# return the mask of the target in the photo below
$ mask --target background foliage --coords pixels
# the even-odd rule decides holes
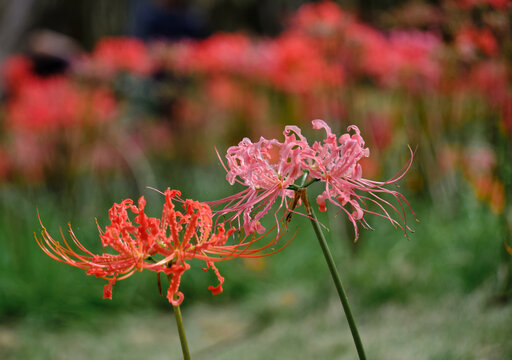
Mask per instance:
[[[94,218],[106,226],[106,210],[115,202],[144,195],[156,215],[163,200],[151,189],[180,188],[186,197],[207,201],[233,193],[216,156],[243,138],[280,137],[285,124],[298,124],[312,139],[310,120],[322,117],[340,134],[350,124],[359,125],[372,155],[363,165],[363,177],[379,180],[390,178],[407,162],[407,144],[416,151],[413,166],[401,184],[419,219],[410,241],[380,219],[368,219],[376,231],[362,231],[358,244],[352,244],[353,232],[342,216],[331,209],[320,219],[325,224],[369,351],[375,358],[390,359],[504,359],[512,355],[506,336],[510,331],[510,257],[502,243],[511,243],[512,150],[511,9],[509,1],[369,2],[281,2],[227,1],[195,2],[192,6],[169,2],[165,11],[200,14],[202,32],[165,41],[136,37],[138,4],[118,1],[22,1],[3,4],[0,11],[5,20],[17,15],[23,21],[1,23],[3,94],[0,115],[0,358],[63,358],[77,351],[85,358],[104,357],[108,347],[79,347],[74,336],[96,344],[92,329],[115,326],[107,320],[140,324],[153,337],[145,343],[122,343],[131,336],[104,333],[127,359],[141,351],[157,358],[176,350],[151,341],[168,341],[155,335],[167,314],[167,302],[158,295],[154,274],[141,273],[116,285],[113,302],[101,300],[103,282],[48,259],[32,238],[40,229],[36,209],[52,234],[71,221],[76,234],[89,247],[100,251]],[[345,336],[342,319],[329,321],[339,309],[330,300],[334,295],[320,253],[305,219],[294,218],[293,226],[300,229],[289,248],[266,259],[236,261],[219,265],[226,279],[223,294],[212,298],[206,287],[214,280],[201,270],[183,275],[184,307],[200,357],[239,358],[245,349],[254,349],[262,357],[280,354],[284,359],[303,354],[326,358],[351,357],[351,344],[338,341]],[[235,340],[214,338],[225,323],[240,331]],[[209,334],[201,320],[220,317]],[[459,341],[435,342],[439,334]],[[52,336],[68,339],[66,347]],[[34,29],[51,28],[52,33]]]

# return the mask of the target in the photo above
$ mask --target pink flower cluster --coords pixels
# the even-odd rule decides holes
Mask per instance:
[[[435,58],[441,48],[441,42],[434,34],[426,32],[397,31],[390,33],[389,38],[375,34],[375,40],[362,43],[363,59],[363,70],[374,77],[385,87],[397,88],[403,85],[408,89],[418,92],[424,91],[426,87],[432,90],[437,88],[442,74],[441,63]]]
[[[226,155],[227,162],[225,166],[227,173],[227,179],[230,184],[239,183],[247,188],[237,194],[218,201],[211,202],[212,207],[223,206],[215,212],[220,215],[231,214],[229,221],[239,221],[247,233],[266,231],[260,221],[276,201],[280,201],[274,216],[278,223],[277,212],[284,207],[288,211],[294,211],[289,201],[294,195],[297,179],[304,177],[303,182],[320,181],[326,188],[317,198],[320,211],[326,211],[326,200],[344,211],[354,226],[356,239],[358,235],[357,221],[368,227],[364,217],[364,213],[372,213],[386,218],[406,232],[407,227],[403,204],[408,204],[407,200],[397,191],[388,189],[384,186],[394,183],[403,177],[411,163],[397,176],[385,182],[372,181],[363,178],[360,160],[369,156],[369,151],[357,127],[352,125],[347,129],[354,134],[347,133],[337,137],[323,120],[313,120],[313,129],[324,129],[326,138],[310,145],[297,126],[287,126],[283,133],[285,138],[283,142],[261,138],[256,144],[245,138],[238,145],[229,148]],[[387,193],[397,200],[401,211],[380,196]],[[387,209],[391,209],[400,220],[395,220]],[[368,209],[369,203],[376,204],[377,210]]]
[[[284,143],[274,139],[268,140],[262,137],[257,143],[252,143],[251,139],[245,138],[236,146],[230,147],[227,152],[227,179],[230,184],[239,183],[247,187],[244,191],[230,197],[209,203],[214,207],[224,205],[223,210],[216,210],[219,215],[234,213],[229,220],[243,218],[244,228],[247,233],[257,232],[262,233],[266,230],[259,222],[276,201],[280,198],[279,208],[285,207],[289,208],[287,199],[293,197],[294,193],[289,188],[302,174],[302,154],[309,147],[297,126],[286,126],[284,132],[285,138]],[[256,215],[252,216],[253,211]]]

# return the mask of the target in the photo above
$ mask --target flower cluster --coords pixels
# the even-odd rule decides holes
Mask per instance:
[[[146,46],[142,41],[134,38],[122,37],[117,38],[113,37],[107,37],[100,40],[90,57],[85,57],[77,66],[84,71],[90,76],[108,80],[113,78],[117,73],[124,72],[134,74],[138,76],[147,76],[151,75],[155,67],[154,60],[150,55]]]
[[[288,211],[295,211],[288,201],[294,196],[295,183],[299,178],[303,178],[303,183],[318,181],[324,184],[325,190],[316,198],[320,211],[326,211],[326,201],[330,202],[345,212],[354,226],[356,239],[358,235],[357,221],[369,227],[364,218],[364,213],[371,213],[387,218],[391,223],[400,227],[405,233],[408,229],[403,205],[410,207],[406,199],[398,192],[384,187],[401,179],[410,166],[412,161],[396,177],[384,182],[380,182],[364,179],[359,161],[369,155],[369,151],[357,127],[353,125],[348,128],[353,134],[345,133],[338,138],[324,121],[316,119],[312,123],[314,129],[325,129],[326,139],[309,144],[297,126],[286,126],[284,132],[285,140],[281,142],[262,138],[256,144],[245,138],[236,146],[229,148],[226,155],[227,163],[225,167],[229,184],[237,182],[247,188],[237,194],[218,201],[211,202],[212,206],[222,206],[216,213],[223,214],[231,214],[230,221],[237,220],[242,223],[246,232],[266,231],[259,221],[279,198],[280,202],[274,216],[278,223],[277,212],[283,207]],[[387,193],[396,199],[402,211],[380,196]],[[367,207],[371,202],[377,206],[377,212]],[[399,220],[392,217],[388,209],[397,215]]]
[[[106,39],[98,45],[98,49],[90,60],[81,60],[81,64],[74,64],[74,70],[90,78],[74,78],[72,72],[42,76],[35,71],[35,64],[32,59],[22,56],[9,57],[1,66],[6,92],[0,111],[4,114],[0,127],[1,138],[0,142],[1,164],[0,179],[24,181],[32,184],[46,181],[51,178],[70,179],[76,174],[91,169],[97,174],[109,170],[122,170],[125,163],[132,161],[126,148],[143,148],[147,150],[163,150],[163,144],[169,144],[169,130],[161,125],[146,120],[143,129],[133,129],[139,126],[118,119],[125,116],[123,103],[112,87],[114,74],[125,71],[143,75],[149,75],[148,64],[135,68],[134,63],[140,64],[142,55],[137,56],[136,49],[147,51],[145,45],[140,42],[125,40]]]
[[[248,233],[256,232],[263,233],[265,229],[260,222],[261,218],[266,214],[277,200],[281,198],[279,209],[284,206],[288,209],[288,199],[293,197],[293,191],[288,188],[302,175],[301,163],[303,151],[307,149],[307,143],[299,128],[295,126],[286,126],[284,131],[285,139],[282,143],[275,139],[269,140],[262,137],[257,143],[252,143],[250,139],[245,138],[236,146],[230,147],[227,152],[227,180],[232,185],[236,182],[248,187],[242,192],[224,199],[210,202],[213,208],[224,204],[222,209],[215,211],[220,215],[233,214],[229,220],[239,219],[241,215],[244,223],[244,230]],[[276,218],[276,223],[280,222]]]
[[[180,305],[185,295],[179,291],[181,275],[191,267],[186,261],[197,258],[206,262],[205,271],[212,268],[219,281],[218,286],[209,286],[209,290],[214,294],[221,293],[224,280],[215,264],[218,261],[226,260],[236,257],[254,257],[274,244],[279,238],[274,238],[261,248],[252,249],[251,245],[258,241],[259,237],[246,237],[239,242],[229,241],[235,231],[234,229],[225,230],[224,224],[217,224],[214,230],[212,212],[208,204],[188,199],[182,201],[180,191],[167,189],[161,218],[150,217],[145,213],[146,200],[141,196],[136,207],[131,199],[127,199],[118,204],[114,204],[109,211],[110,224],[103,229],[98,226],[101,242],[104,248],[110,248],[114,253],[93,254],[81,244],[69,226],[69,233],[72,241],[82,253],[75,252],[63,236],[63,243],[54,240],[43,225],[42,239],[36,238],[39,245],[47,255],[58,261],[86,270],[88,274],[106,279],[108,283],[104,288],[104,298],[112,298],[112,287],[115,282],[126,278],[137,272],[145,269],[168,275],[170,284],[167,293],[168,301],[174,305]],[[175,201],[181,203],[184,211],[180,211],[174,206]],[[133,222],[130,218],[130,213],[135,215]]]
[[[282,32],[274,38],[263,38],[240,33],[217,33],[203,40],[148,44],[137,39],[125,37],[101,39],[92,51],[69,59],[69,66],[65,72],[51,77],[35,74],[34,60],[24,56],[11,56],[1,65],[6,94],[0,111],[4,120],[0,124],[1,179],[11,181],[26,179],[36,183],[51,178],[67,178],[58,171],[73,174],[90,162],[93,171],[118,170],[133,159],[123,159],[127,148],[138,147],[149,152],[197,160],[202,158],[197,145],[208,145],[263,133],[275,134],[274,119],[284,119],[285,123],[303,124],[314,117],[350,119],[363,131],[372,135],[365,139],[375,151],[372,158],[375,173],[379,173],[380,153],[384,157],[394,141],[388,141],[383,148],[373,139],[374,113],[390,119],[380,129],[389,128],[394,140],[406,138],[408,143],[418,143],[417,138],[428,139],[425,148],[440,149],[433,139],[440,139],[439,134],[416,134],[440,129],[449,134],[453,125],[474,120],[470,104],[478,97],[478,105],[487,106],[485,117],[497,119],[508,135],[512,134],[512,94],[510,88],[509,54],[505,50],[510,47],[510,3],[504,0],[450,0],[439,5],[406,5],[399,9],[402,16],[394,16],[376,26],[358,19],[356,15],[329,0],[305,4],[292,14]],[[419,128],[401,120],[425,116],[426,125]],[[433,106],[425,106],[429,101],[446,104],[442,114]],[[75,157],[56,162],[49,161],[56,154]],[[437,165],[434,161],[427,171],[436,175]],[[481,21],[476,21],[471,11],[480,12]],[[453,137],[446,136],[446,141],[453,142]]]
[[[85,159],[90,159],[92,154],[103,145],[99,136],[93,138],[89,134],[102,133],[112,124],[118,113],[118,104],[109,88],[102,86],[94,87],[82,86],[63,75],[41,78],[33,73],[27,60],[22,58],[12,58],[5,64],[6,78],[9,92],[5,109],[6,116],[3,126],[5,143],[9,145],[5,151],[8,162],[8,167],[5,175],[14,178],[21,178],[33,183],[43,180],[49,169],[56,170],[57,164],[64,168],[64,158],[74,156],[80,157],[86,151]],[[68,165],[84,164],[76,159],[66,159]],[[56,162],[56,158],[63,159]]]

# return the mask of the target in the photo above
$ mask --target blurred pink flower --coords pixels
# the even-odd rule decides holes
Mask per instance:
[[[375,146],[377,151],[382,151],[386,149],[392,143],[393,139],[393,119],[391,115],[383,112],[378,113],[370,113],[367,118],[365,122],[367,122],[370,132],[373,141],[372,142]]]
[[[482,61],[474,65],[471,70],[467,79],[470,84],[465,84],[470,86],[478,92],[491,104],[498,107],[505,99],[507,95],[508,82],[507,75],[508,70],[506,64],[495,60],[488,60],[486,61]]]
[[[416,91],[435,88],[439,82],[441,74],[441,67],[435,56],[440,47],[441,43],[439,39],[431,33],[427,32],[411,31],[407,32],[403,31],[395,31],[390,34],[388,38],[378,37],[370,41],[363,44],[363,65],[368,74],[375,77],[382,85],[392,87],[403,86],[410,90]]]
[[[482,145],[484,144],[476,146],[474,145],[468,147],[464,149],[463,158],[463,164],[465,171],[473,177],[482,176],[480,175],[491,176],[497,162],[495,153],[489,145]]]
[[[37,183],[44,180],[44,171],[46,166],[50,163],[53,158],[55,148],[49,144],[52,142],[47,140],[49,138],[36,133],[20,131],[12,134],[13,138],[11,143],[7,152],[9,157],[10,168],[11,172],[14,177],[19,176],[21,181],[31,183]]]

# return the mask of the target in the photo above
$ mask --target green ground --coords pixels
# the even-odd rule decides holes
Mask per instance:
[[[369,359],[395,360],[422,359],[511,359],[512,346],[510,342],[512,307],[491,307],[486,305],[486,291],[481,290],[467,295],[445,295],[434,302],[414,301],[404,304],[390,302],[369,311],[357,311],[358,322]],[[273,316],[263,326],[257,315],[249,312],[238,303],[216,306],[209,304],[196,304],[186,309],[184,314],[193,359],[355,359],[356,355],[345,320],[341,314],[337,299],[331,296],[316,309],[304,311],[296,304],[291,311],[286,299],[294,294],[291,290],[268,294],[276,300],[272,306]],[[113,316],[99,316],[87,322],[49,330],[40,326],[33,326],[27,321],[3,325],[0,330],[0,355],[4,359],[177,359],[181,357],[177,332],[171,312],[157,311],[139,311]]]

